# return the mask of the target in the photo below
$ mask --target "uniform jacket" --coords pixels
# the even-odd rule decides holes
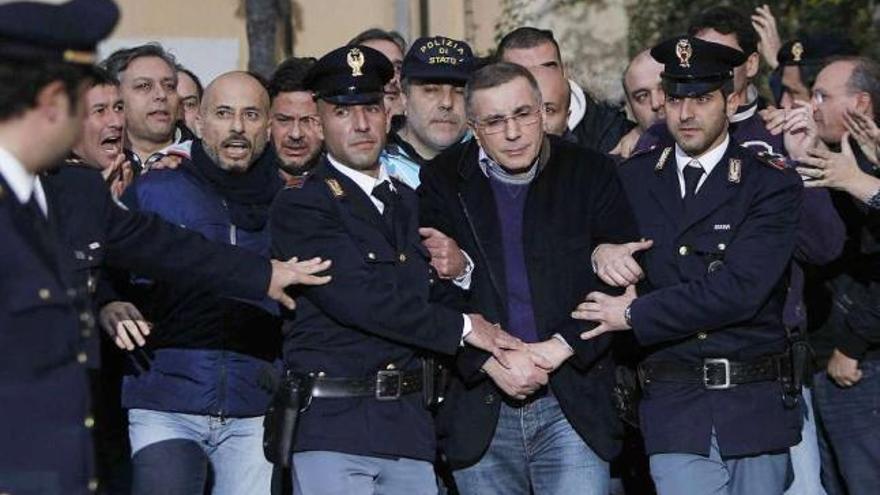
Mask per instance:
[[[584,342],[578,336],[590,325],[570,317],[570,312],[590,291],[599,289],[599,282],[591,268],[590,254],[599,243],[625,243],[636,239],[634,221],[611,161],[606,156],[549,136],[543,145],[537,175],[529,187],[525,206],[523,247],[539,341],[560,333],[576,353],[551,376],[550,386],[570,423],[598,455],[610,460],[618,451],[620,430],[612,404],[613,367],[609,353],[610,336]],[[507,319],[504,260],[500,222],[489,180],[478,164],[479,145],[473,141],[449,149],[422,169],[421,202],[423,226],[434,227],[455,239],[459,246],[473,257],[475,265],[470,290],[462,296],[466,307],[505,327]],[[493,436],[503,394],[489,378],[478,370],[490,356],[482,351],[466,350],[456,360],[456,374],[437,420],[442,449],[454,469],[478,462]]]
[[[630,309],[635,337],[648,352],[647,360],[698,363],[706,357],[744,361],[785,352],[787,340],[781,317],[785,293],[785,273],[794,250],[802,189],[801,181],[793,171],[777,169],[731,140],[723,157],[703,183],[688,213],[684,214],[673,148],[661,148],[634,157],[620,167],[621,179],[635,213],[641,236],[653,240],[653,246],[640,261],[647,277]],[[781,385],[775,381],[736,386],[728,390],[707,391],[700,385],[652,382],[641,403],[641,423],[648,453],[684,452],[708,455],[711,431],[714,427],[723,456],[747,455],[784,449],[799,441],[801,411],[783,408]]]
[[[463,328],[462,314],[428,301],[433,281],[428,252],[421,244],[417,228],[418,203],[415,193],[401,182],[393,181],[400,198],[398,209],[406,216],[395,236],[385,225],[377,208],[355,182],[338,171],[324,158],[300,188],[287,188],[278,194],[269,216],[274,256],[286,259],[294,255],[304,260],[318,255],[333,262],[330,272],[334,279],[328,285],[306,288],[297,299],[297,310],[284,324],[284,356],[287,367],[298,373],[324,373],[330,377],[368,378],[385,369],[410,370],[419,368],[419,356],[433,353],[454,354],[458,350]],[[314,399],[300,418],[294,451],[325,450],[360,455],[402,457],[433,461],[435,454],[434,422],[419,393],[402,396],[399,400],[379,401],[374,398]]]
[[[223,248],[149,215],[128,212],[114,202],[98,171],[71,165],[40,177],[47,197],[49,224],[54,234],[57,249],[42,248],[32,227],[21,221],[20,206],[0,177],[0,232],[4,232],[0,250],[0,355],[0,396],[3,400],[0,452],[0,490],[8,489],[13,493],[86,493],[92,471],[91,433],[95,421],[90,414],[88,387],[85,368],[97,357],[88,353],[98,332],[89,308],[87,289],[76,286],[101,266],[120,266],[159,278],[185,277],[193,283],[246,297],[259,297],[268,287],[270,267],[264,258]]]

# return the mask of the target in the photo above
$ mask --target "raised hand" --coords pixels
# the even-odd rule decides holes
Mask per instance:
[[[618,296],[612,296],[599,292],[593,292],[587,295],[585,301],[579,304],[571,314],[572,318],[601,323],[596,327],[581,334],[581,339],[589,340],[611,331],[622,331],[631,329],[626,320],[625,311],[637,297],[635,286],[631,285],[626,288],[624,295]]]
[[[637,252],[651,248],[653,240],[643,240],[624,244],[601,244],[595,250],[592,257],[594,271],[601,280],[608,285],[620,287],[637,283],[644,277],[644,273],[633,255]]]
[[[862,151],[868,159],[876,166],[880,165],[878,158],[880,155],[880,131],[873,119],[863,113],[849,108],[844,115],[844,123],[847,130],[850,134],[858,143]]]
[[[757,7],[751,17],[752,24],[759,37],[758,49],[765,61],[771,69],[775,69],[778,65],[777,55],[782,44],[778,30],[776,20],[767,4]]]
[[[442,279],[454,279],[463,275],[467,264],[465,258],[455,240],[454,240],[438,230],[431,228],[419,228],[419,234],[423,237],[422,244],[428,250],[431,256],[431,264]]]
[[[323,285],[330,282],[332,277],[328,275],[324,276],[314,275],[328,269],[331,265],[331,260],[323,260],[318,257],[303,261],[300,261],[295,257],[285,262],[271,259],[272,273],[269,287],[267,292],[268,296],[277,301],[290,310],[295,309],[295,302],[285,291],[286,287],[296,284],[301,285]]]

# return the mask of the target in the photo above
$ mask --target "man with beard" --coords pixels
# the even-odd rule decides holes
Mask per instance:
[[[800,440],[802,413],[799,403],[800,390],[792,384],[792,364],[783,317],[787,269],[795,247],[802,188],[798,175],[737,145],[729,136],[728,124],[736,109],[731,70],[746,61],[742,51],[688,36],[678,36],[653,47],[650,55],[664,64],[663,81],[666,96],[666,121],[676,144],[633,157],[619,168],[621,179],[635,213],[640,235],[654,242],[640,260],[646,277],[637,294],[635,285],[627,285],[623,296],[590,293],[571,316],[601,324],[581,337],[588,340],[612,331],[631,330],[647,355],[638,368],[644,393],[640,406],[640,421],[653,479],[660,495],[724,493],[758,495],[780,495],[786,487],[790,448]]]
[[[445,149],[461,141],[467,130],[463,99],[464,86],[471,71],[474,60],[470,46],[462,41],[438,36],[416,40],[404,58],[401,76],[405,120],[401,127],[393,130],[389,137],[389,143],[381,157],[391,176],[416,189],[419,184],[419,169]]]
[[[269,94],[271,99],[270,120],[271,141],[278,160],[279,173],[286,184],[290,186],[301,183],[316,163],[323,146],[323,132],[317,112],[317,105],[311,92],[305,89],[302,82],[306,73],[315,62],[314,58],[290,58],[278,66],[269,83]]]
[[[114,197],[119,198],[132,179],[132,168],[123,151],[123,143],[125,128],[123,104],[119,91],[119,83],[103,69],[96,68],[92,84],[85,97],[86,113],[79,142],[74,145],[68,164],[88,166],[100,170]]]
[[[327,154],[300,187],[284,188],[271,208],[272,252],[307,257],[318,251],[333,257],[332,283],[302,291],[295,319],[285,321],[284,356],[289,379],[303,392],[302,403],[309,405],[300,412],[291,454],[295,494],[437,494],[432,463],[436,456],[434,424],[427,405],[435,400],[430,358],[436,354],[455,355],[464,344],[485,349],[507,364],[505,349],[521,348],[523,344],[476,314],[468,315],[429,302],[430,290],[444,285],[434,279],[418,233],[418,202],[413,189],[391,178],[379,158],[388,132],[382,89],[392,76],[394,68],[380,52],[364,46],[347,46],[331,51],[314,64],[304,84],[317,95]]]
[[[155,282],[138,306],[153,324],[146,344],[151,353],[147,367],[133,370],[124,377],[122,403],[129,411],[134,493],[202,493],[211,477],[214,494],[269,493],[272,469],[262,453],[262,418],[271,397],[260,384],[280,352],[280,323],[277,306],[268,299],[254,300],[224,298],[192,284]],[[132,187],[131,207],[160,214],[165,220],[198,232],[210,240],[234,245],[261,255],[269,254],[268,207],[280,185],[272,153],[264,153],[268,138],[269,96],[259,80],[246,72],[232,72],[220,76],[208,86],[196,123],[203,139],[193,142],[192,157],[175,170],[158,170],[146,175]],[[325,270],[330,264],[315,259],[297,264],[308,273]],[[203,450],[207,463],[189,453],[198,447]],[[309,283],[327,283],[328,277],[306,277]]]
[[[100,64],[120,82],[120,91],[124,105],[126,125],[126,147],[136,174],[143,173],[172,150],[176,149],[175,145],[182,144],[191,139],[191,134],[182,127],[178,127],[178,110],[180,97],[177,92],[178,75],[174,58],[159,45],[154,43],[116,51]]]

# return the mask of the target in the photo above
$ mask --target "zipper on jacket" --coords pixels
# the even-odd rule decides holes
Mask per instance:
[[[229,242],[233,245],[237,245],[237,229],[235,225],[230,221],[229,238]],[[228,205],[224,198],[221,202],[224,208],[228,213],[229,211]]]

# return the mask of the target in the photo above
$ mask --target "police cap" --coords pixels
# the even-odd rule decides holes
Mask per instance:
[[[858,53],[854,45],[848,40],[834,36],[804,36],[797,39],[791,40],[782,45],[777,54],[777,60],[780,66],[817,65],[828,57],[842,55],[854,55]]]
[[[80,65],[93,65],[96,61],[96,45],[113,31],[119,17],[119,9],[112,0],[74,0],[8,1],[0,0],[0,60],[13,60],[25,62],[63,62]]]
[[[394,69],[390,61],[380,51],[364,46],[345,46],[331,51],[318,60],[307,73],[303,82],[305,88],[315,93],[316,97],[335,104],[351,105],[373,103],[382,99],[384,86],[393,78]]]
[[[678,36],[662,42],[651,50],[651,56],[665,67],[661,75],[664,88],[668,95],[676,96],[693,97],[713,91],[721,87],[733,77],[733,69],[746,61],[747,57],[742,51],[722,45],[690,36]]]
[[[472,72],[474,58],[471,48],[466,42],[440,36],[419,38],[414,42],[404,58],[401,73],[402,78],[422,80],[447,82],[463,86]]]

